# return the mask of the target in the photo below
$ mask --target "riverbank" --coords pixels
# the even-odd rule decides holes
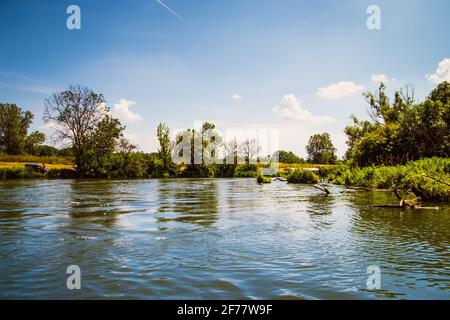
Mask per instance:
[[[358,188],[368,190],[397,190],[406,194],[411,193],[425,201],[450,202],[450,158],[430,158],[417,161],[410,162],[405,165],[395,166],[374,166],[362,168],[342,165],[338,166],[326,165],[296,164],[279,164],[279,171],[272,176],[288,178],[293,174],[298,174],[297,170],[316,168],[316,173],[308,173],[314,176],[312,181],[324,180],[336,185],[340,185],[352,188]],[[197,178],[201,177],[212,178],[255,178],[260,176],[263,168],[263,164],[251,165],[224,165],[202,166],[206,170],[195,170],[180,166],[175,175],[155,176],[149,173],[150,167],[146,175],[137,178]],[[29,179],[40,178],[57,179],[80,178],[71,164],[45,164],[49,172],[45,173],[36,171],[31,168],[26,168],[24,163],[14,162],[0,162],[0,180],[15,179]],[[131,177],[110,176],[106,173],[101,178],[126,179]]]
[[[370,190],[382,189],[385,190],[398,190],[407,193],[412,193],[423,200],[428,201],[450,202],[450,158],[430,158],[421,160],[410,162],[405,165],[397,166],[373,166],[364,168],[343,166],[327,172],[322,169],[322,174],[326,180],[337,185],[341,185],[353,188],[360,188]]]

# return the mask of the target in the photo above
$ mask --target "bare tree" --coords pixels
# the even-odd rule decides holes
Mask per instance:
[[[250,164],[250,162],[256,158],[260,150],[260,147],[257,140],[255,139],[250,139],[248,138],[242,142],[239,147],[240,151],[240,154],[244,157],[245,161],[246,164]]]
[[[106,106],[105,100],[102,94],[97,94],[86,87],[78,86],[71,86],[68,90],[55,93],[49,98],[45,100],[44,120],[47,122],[53,122],[56,124],[55,129],[57,132],[57,138],[60,142],[67,141],[71,143],[74,153],[76,166],[80,168],[83,153],[97,126],[102,120],[109,110]]]
[[[127,139],[123,137],[120,137],[120,138],[116,140],[116,149],[118,152],[122,152],[129,153],[137,149],[138,147],[138,146],[133,144]]]
[[[226,155],[225,153],[226,164],[232,164],[237,165],[238,163],[239,148],[239,144],[235,136],[232,140],[228,141],[225,145],[225,149]]]

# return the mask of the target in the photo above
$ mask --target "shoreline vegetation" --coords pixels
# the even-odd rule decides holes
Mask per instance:
[[[313,134],[305,148],[309,158],[303,159],[292,152],[280,150],[269,156],[259,156],[261,147],[258,140],[247,138],[240,141],[235,137],[226,141],[218,133],[213,123],[204,122],[200,128],[189,128],[172,137],[168,126],[162,122],[156,130],[160,147],[157,152],[147,153],[137,151],[138,147],[134,145],[124,137],[124,126],[112,116],[103,96],[85,87],[72,86],[66,91],[56,92],[45,101],[44,120],[52,124],[57,142],[68,147],[60,149],[45,144],[46,136],[38,131],[27,133],[34,117],[31,112],[23,110],[14,104],[0,104],[0,180],[36,178],[58,179],[77,178],[129,179],[144,178],[254,178],[259,185],[280,181],[299,184],[305,184],[330,194],[324,182],[364,191],[388,190],[394,193],[399,201],[399,207],[414,208],[424,202],[450,202],[450,82],[444,81],[435,88],[423,102],[416,102],[413,90],[406,88],[396,92],[392,102],[386,94],[385,85],[381,82],[377,93],[364,92],[368,106],[370,120],[361,120],[352,115],[351,119],[353,123],[345,128],[348,148],[342,160],[337,160],[336,151],[329,133]],[[30,164],[46,165],[44,171],[25,165]]]

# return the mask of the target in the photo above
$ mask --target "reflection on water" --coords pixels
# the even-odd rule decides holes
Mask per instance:
[[[187,179],[183,180],[82,181],[70,180],[42,181],[8,181],[0,183],[0,298],[120,298],[157,299],[161,298],[204,299],[234,298],[325,299],[399,298],[450,299],[450,207],[439,210],[406,210],[370,208],[370,204],[396,203],[391,193],[344,193],[341,188],[331,186],[332,196],[325,197],[317,190],[304,186],[289,185],[281,182],[260,186],[252,179]],[[66,287],[66,267],[72,264],[79,265],[82,271],[82,291],[69,291]],[[372,291],[366,289],[367,269],[371,265],[379,265],[382,273],[382,290]]]

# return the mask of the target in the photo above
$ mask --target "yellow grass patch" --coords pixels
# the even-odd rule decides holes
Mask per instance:
[[[25,164],[27,163],[21,162],[0,162],[0,168],[21,168],[25,167]],[[74,166],[70,164],[48,164],[46,163],[45,165],[47,169],[74,169]],[[41,163],[35,163],[41,165],[43,164]]]

